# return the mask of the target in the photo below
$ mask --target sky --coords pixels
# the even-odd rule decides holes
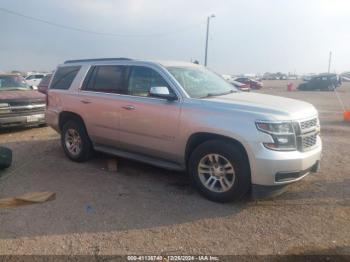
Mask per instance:
[[[43,23],[0,11],[0,70],[6,71],[13,70],[42,70],[49,71],[68,59],[107,57],[127,57],[137,59],[164,60],[178,60],[189,61],[194,58],[202,64],[204,59],[206,28],[206,18],[212,14],[216,16],[210,20],[208,59],[208,67],[223,74],[278,72],[303,74],[325,72],[328,68],[329,51],[332,51],[331,71],[339,73],[350,70],[350,1],[344,0],[160,0],[0,0],[0,9],[4,8],[24,15],[89,32],[76,31]]]

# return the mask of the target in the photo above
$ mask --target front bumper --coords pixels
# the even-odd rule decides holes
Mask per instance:
[[[279,195],[286,191],[287,187],[290,183],[286,184],[272,185],[271,186],[267,185],[261,185],[253,184],[252,187],[251,191],[251,195],[253,199],[258,199],[271,198]],[[314,173],[319,171],[320,167],[320,162],[318,159],[314,165],[309,168],[306,169],[298,172],[282,173],[276,173],[276,178],[279,174],[283,174],[285,178],[288,177],[292,177],[296,178],[291,182],[293,182],[297,181],[311,173]],[[296,181],[297,178],[301,178],[297,180]]]
[[[310,150],[305,152],[295,151],[276,151],[265,148],[261,143],[255,144],[253,157],[250,158],[251,170],[251,176],[252,184],[270,186],[275,186],[287,184],[300,180],[306,175],[302,176],[291,177],[286,179],[283,178],[283,174],[294,173],[306,170],[314,165],[318,161],[321,159],[322,145],[321,139],[318,135],[315,146]]]
[[[18,116],[11,116],[1,117],[0,115],[0,128],[10,127],[19,126],[30,126],[44,124],[45,122],[45,117],[44,113],[38,113],[34,114],[27,114]]]

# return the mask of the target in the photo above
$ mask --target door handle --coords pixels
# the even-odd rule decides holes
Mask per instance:
[[[129,105],[125,105],[127,106],[122,106],[123,109],[128,110],[135,110],[136,109],[135,106]]]
[[[84,100],[79,101],[85,104],[90,104],[91,102],[92,101]]]

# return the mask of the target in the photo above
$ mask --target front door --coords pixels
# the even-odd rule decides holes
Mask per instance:
[[[151,87],[156,87],[165,86],[169,88],[170,92],[173,92],[170,86],[160,73],[151,68],[143,66],[131,66],[128,84],[128,96],[121,96],[122,103],[120,117],[120,141],[123,145],[124,149],[130,151],[176,161],[176,156],[174,148],[178,139],[179,121],[180,112],[181,108],[181,104],[179,100],[171,101],[164,99],[150,97],[149,92]]]

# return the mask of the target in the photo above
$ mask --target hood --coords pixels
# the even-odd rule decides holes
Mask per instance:
[[[38,100],[45,100],[45,95],[42,94],[34,90],[11,90],[7,91],[0,91],[0,102],[20,101],[24,101],[33,100],[37,101]]]
[[[250,93],[238,92],[236,93],[203,99],[209,102],[215,103],[219,103],[222,105],[226,105],[238,110],[254,112],[260,114],[269,114],[271,118],[278,120],[290,120],[291,118],[294,120],[312,117],[318,114],[317,110],[315,108],[312,104],[302,101],[283,97],[254,93]]]

